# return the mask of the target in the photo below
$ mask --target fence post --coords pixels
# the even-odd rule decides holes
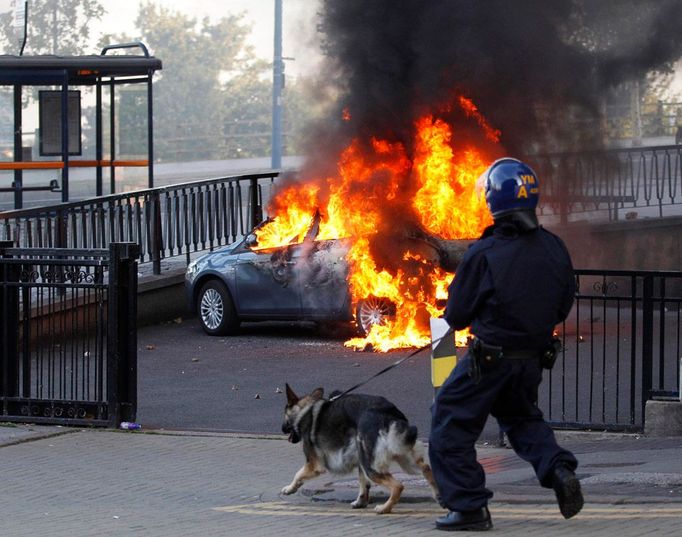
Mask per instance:
[[[645,275],[643,279],[642,304],[642,389],[641,395],[642,399],[641,403],[642,407],[642,420],[644,426],[646,401],[650,398],[652,388],[653,376],[653,342],[654,320],[653,281],[653,275]]]
[[[259,204],[258,193],[258,178],[251,178],[250,183],[250,187],[249,192],[250,198],[249,202],[250,208],[250,217],[251,221],[250,223],[249,230],[252,229],[262,221],[262,209]]]
[[[153,274],[157,275],[161,274],[161,257],[162,239],[161,208],[160,195],[158,190],[151,192],[150,197],[152,208],[152,221],[150,224],[152,237],[151,246],[151,254],[153,269]]]
[[[0,263],[0,397],[14,397],[19,395],[19,359],[18,344],[19,322],[19,287],[9,287],[8,283],[19,281],[18,266],[7,264],[3,266]],[[13,241],[0,241],[0,258],[10,257],[4,251],[14,246]]]
[[[111,243],[109,250],[108,317],[107,390],[107,397],[109,408],[109,425],[115,427],[122,421],[135,421],[137,405],[137,262],[139,255],[139,246],[135,243]]]
[[[56,219],[55,226],[55,233],[54,248],[67,248],[67,240],[66,221],[64,217],[64,213],[62,209],[57,209]]]

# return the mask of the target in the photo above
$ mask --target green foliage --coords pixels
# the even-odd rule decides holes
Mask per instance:
[[[154,91],[155,153],[161,160],[191,160],[262,156],[269,153],[271,84],[267,76],[269,72],[267,63],[256,58],[247,41],[251,28],[244,22],[242,14],[225,16],[213,24],[208,18],[199,20],[150,2],[141,5],[136,21],[140,39],[163,61],[163,69],[155,78]],[[141,102],[138,108],[129,105],[121,108],[120,124],[129,121],[136,124],[147,103]],[[133,40],[128,36],[105,36],[102,43]],[[128,105],[136,100],[130,98]]]
[[[43,0],[29,2],[28,21],[28,36],[24,54],[31,55],[41,54],[76,55],[90,52],[89,47],[90,28],[93,21],[101,19],[105,11],[99,0]],[[0,15],[0,45],[6,54],[18,54],[20,49],[15,36],[12,23],[13,12]]]
[[[141,41],[163,62],[163,69],[155,74],[153,87],[155,155],[159,160],[176,161],[262,157],[270,155],[272,98],[272,64],[257,57],[248,42],[251,28],[242,14],[230,14],[216,21],[206,18],[198,19],[165,7],[163,2],[141,1],[135,23],[136,35],[108,34],[99,37],[98,49],[107,44]],[[29,34],[25,54],[45,54],[74,55],[88,53],[91,23],[101,18],[105,11],[100,0],[41,0],[29,4]],[[146,155],[147,88],[139,85],[117,86],[117,132],[119,157],[132,157]],[[308,84],[288,79],[284,95],[284,152],[290,154],[298,148],[308,119],[315,112],[307,102],[311,95]],[[17,54],[18,50],[11,23],[12,13],[1,15],[0,44],[6,53]],[[84,107],[84,144],[89,147],[94,141],[93,123],[94,109]],[[105,131],[108,126],[105,101]]]

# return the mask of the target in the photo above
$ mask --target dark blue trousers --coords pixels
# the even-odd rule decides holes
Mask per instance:
[[[558,445],[552,430],[543,419],[542,413],[537,406],[538,387],[542,379],[542,370],[537,359],[503,360],[492,370],[484,371],[478,385],[468,375],[470,359],[468,355],[460,361],[438,392],[432,408],[432,424],[429,448],[430,463],[440,492],[442,506],[455,511],[470,511],[486,506],[493,493],[485,487],[485,473],[476,458],[475,444],[483,429],[488,415],[494,416],[517,454],[532,465],[541,485],[550,489],[553,469],[560,462],[572,470],[578,466],[574,455]]]

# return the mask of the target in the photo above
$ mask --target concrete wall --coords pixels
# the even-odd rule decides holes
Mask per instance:
[[[185,317],[189,314],[184,285],[184,270],[155,276],[146,276],[139,279],[138,288],[138,313],[137,320],[139,326],[153,324],[160,322],[173,320],[181,317]]]
[[[625,220],[611,223],[576,223],[561,227],[555,226],[547,227],[564,239],[571,253],[575,268],[588,269],[657,270],[682,270],[682,217],[665,217],[667,218]]]

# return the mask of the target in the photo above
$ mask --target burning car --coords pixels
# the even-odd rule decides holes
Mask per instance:
[[[441,316],[448,285],[470,239],[478,236],[492,221],[477,180],[498,153],[499,132],[489,125],[470,100],[461,95],[436,115],[427,113],[414,122],[412,133],[399,140],[377,136],[349,138],[338,155],[313,159],[294,176],[281,177],[268,202],[267,213],[273,217],[238,244],[204,256],[190,265],[186,278],[191,305],[198,311],[204,329],[210,334],[232,333],[242,320],[291,319],[311,319],[321,321],[355,321],[363,337],[347,340],[344,345],[358,349],[371,348],[382,353],[392,349],[423,346],[430,342],[430,318]],[[476,143],[469,128],[459,134],[452,125],[467,123],[478,133]]]
[[[350,245],[347,239],[317,240],[320,218],[317,212],[302,241],[277,247],[260,247],[258,243],[257,228],[240,242],[207,254],[189,264],[186,274],[186,289],[190,308],[197,313],[203,330],[210,335],[229,335],[235,333],[242,321],[283,320],[310,320],[322,322],[354,322],[360,335],[366,335],[373,325],[382,325],[396,314],[395,304],[387,298],[369,295],[354,301],[348,287],[348,264],[346,258]],[[413,255],[413,262],[455,266],[469,241],[452,241],[448,244],[429,237],[410,237],[411,251],[420,253]],[[270,224],[269,220],[262,223],[260,227]]]
[[[190,307],[197,313],[203,330],[210,335],[227,335],[235,333],[242,321],[283,320],[311,320],[323,322],[356,322],[360,334],[366,334],[373,324],[383,324],[387,318],[395,313],[395,307],[388,299],[369,296],[353,304],[347,285],[348,266],[345,259],[349,243],[343,239],[329,240],[315,240],[316,227],[314,223],[302,242],[271,248],[259,248],[256,233],[251,233],[240,242],[205,255],[189,264],[186,276],[186,288]]]

